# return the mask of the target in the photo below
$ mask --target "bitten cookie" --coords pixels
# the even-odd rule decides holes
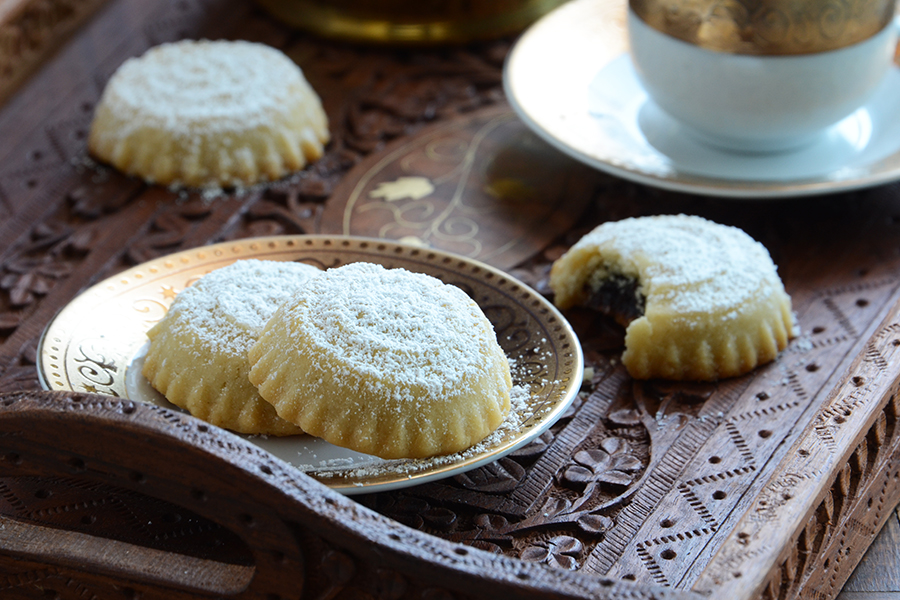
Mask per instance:
[[[319,99],[295,63],[278,50],[261,44],[239,41],[184,41],[152,47],[142,57],[127,60],[110,78],[96,109],[87,144],[93,157],[153,183],[202,187],[224,187],[277,179],[322,156],[329,135],[327,119]]]
[[[275,313],[248,354],[251,363],[250,380],[258,387],[260,395],[275,406],[279,416],[336,445],[385,458],[420,458],[460,451],[480,441],[498,427],[510,409],[511,380],[508,360],[498,343],[492,326],[476,303],[459,289],[426,275],[362,262],[328,270],[305,285]]]
[[[193,285],[179,293],[164,318],[149,330],[150,346],[141,372],[169,401],[211,424],[245,434],[291,435],[301,433],[300,428],[278,417],[273,407],[262,399],[248,379],[247,351],[281,303],[321,272],[314,267],[299,263],[253,260],[242,260],[207,274]]]
[[[625,350],[621,360],[634,378],[663,378],[677,380],[710,380],[743,374],[759,365],[773,360],[798,331],[790,301],[767,250],[740,229],[714,223],[699,217],[680,215],[634,218],[605,223],[588,233],[551,267],[550,283],[557,306],[564,309],[577,305],[591,307],[610,316],[626,327]]]

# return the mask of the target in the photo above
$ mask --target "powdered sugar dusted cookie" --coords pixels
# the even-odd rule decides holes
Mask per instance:
[[[480,441],[498,427],[510,409],[511,378],[508,361],[498,343],[492,326],[476,303],[459,289],[427,275],[365,263],[354,263],[327,271],[311,280],[278,310],[248,354],[251,364],[250,379],[258,388],[261,396],[273,404],[281,417],[334,444],[385,458],[420,458],[460,451]]]
[[[147,332],[151,341],[142,372],[152,385],[174,404],[187,410],[193,415],[220,427],[247,434],[287,435],[301,433],[300,428],[278,417],[273,407],[262,399],[248,379],[249,366],[247,352],[281,303],[307,284],[307,280],[322,273],[317,268],[298,263],[254,260],[241,260],[206,275],[178,295],[164,318]]]
[[[626,327],[625,351],[621,359],[632,376],[638,378],[663,378],[679,380],[711,380],[741,374],[774,359],[798,331],[790,301],[767,249],[739,229],[714,223],[699,217],[681,215],[634,218],[604,223],[585,236],[552,266],[550,281],[557,306],[564,309],[576,305],[592,307],[611,316]]]
[[[129,174],[137,175],[150,182],[198,187],[222,187],[278,179],[320,157],[329,138],[327,120],[320,101],[298,67],[280,51],[262,44],[239,41],[185,41],[155,46],[140,57],[127,60],[111,77],[97,106],[89,137],[89,149],[93,156]]]

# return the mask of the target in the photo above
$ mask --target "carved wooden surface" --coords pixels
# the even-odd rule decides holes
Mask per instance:
[[[321,531],[312,521],[282,542],[296,546],[321,538],[302,553],[317,559],[302,597],[336,594],[354,576],[356,597],[448,597],[416,585],[403,587],[366,549],[368,534],[383,537],[398,522],[413,544],[459,544],[495,555],[471,570],[486,578],[499,565],[531,564],[603,598],[663,597],[667,590],[695,591],[713,598],[834,598],[900,498],[897,386],[900,368],[900,187],[893,185],[830,197],[741,203],[657,191],[596,173],[563,158],[528,132],[504,104],[499,78],[509,40],[465,47],[411,51],[367,48],[318,41],[287,30],[245,0],[117,0],[111,3],[0,110],[0,344],[0,391],[36,390],[35,354],[42,327],[81,289],[122,269],[167,253],[212,242],[260,235],[331,232],[404,238],[472,256],[504,268],[545,294],[548,265],[585,232],[600,222],[645,214],[687,212],[741,227],[769,248],[791,295],[804,333],[775,362],[741,378],[690,385],[630,381],[618,361],[623,333],[581,310],[567,313],[581,339],[591,377],[572,409],[538,441],[490,466],[445,481],[340,502],[341,510],[323,508]],[[295,58],[324,100],[335,138],[321,161],[286,181],[213,198],[146,185],[85,161],[84,135],[103,84],[122,60],[160,42],[186,37],[225,37],[265,41]],[[190,557],[211,580],[224,563],[245,567],[252,562],[230,535],[207,524],[221,517],[171,495],[135,496],[128,479],[49,477],[6,471],[0,513],[19,521]],[[294,519],[295,501],[278,484],[252,499]],[[439,557],[422,550],[394,558],[420,577],[429,577]],[[113,597],[107,571],[59,595]],[[89,401],[83,418],[116,421],[123,405]],[[366,514],[370,525],[329,538],[333,521],[347,517]],[[199,537],[167,535],[167,519],[178,513]],[[125,515],[158,515],[156,528],[121,527]],[[115,506],[120,516],[110,520],[95,511],[61,511],[79,504]],[[493,595],[510,581],[491,580],[492,584],[466,593],[474,598]],[[39,572],[36,559],[5,581],[25,581]],[[301,500],[318,506],[333,496],[310,487]],[[9,423],[23,417],[17,407],[44,400],[31,396],[9,406]],[[65,469],[64,458],[47,456],[46,470]],[[247,569],[231,568],[223,581],[242,581]],[[71,556],[58,577],[77,579]],[[197,554],[213,538],[219,555]],[[639,584],[607,587],[606,576]],[[162,478],[151,460],[142,474]],[[37,585],[27,584],[15,593],[36,595]],[[382,581],[387,588],[367,589],[362,581]],[[54,501],[36,494],[51,485]],[[136,420],[158,418],[138,408]],[[178,473],[172,486],[182,485],[189,473]],[[168,428],[158,434],[177,446]],[[571,581],[555,572],[578,571]],[[213,459],[197,453],[195,466]]]
[[[39,394],[24,392],[0,395],[0,455],[4,476],[0,542],[5,550],[0,559],[0,582],[3,598],[139,598],[143,600],[187,600],[193,598],[407,598],[440,599],[497,596],[516,598],[627,598],[637,600],[700,600],[698,595],[642,587],[562,570],[553,570],[459,546],[406,528],[328,490],[249,443],[193,418],[148,405],[92,394]],[[168,476],[175,460],[180,477]]]
[[[82,22],[89,18],[106,0],[0,0],[0,103],[13,93],[33,71],[39,68],[44,60],[63,44]]]

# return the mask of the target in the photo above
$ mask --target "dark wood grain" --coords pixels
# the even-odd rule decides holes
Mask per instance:
[[[402,598],[587,596],[617,598],[679,597],[696,592],[714,598],[835,598],[883,524],[893,531],[900,492],[897,388],[900,363],[900,187],[895,184],[845,194],[793,200],[735,202],[659,191],[586,170],[533,137],[504,104],[500,71],[511,40],[456,47],[410,50],[363,47],[317,40],[281,26],[247,0],[113,0],[0,109],[0,366],[0,391],[26,390],[0,412],[7,434],[0,510],[10,533],[3,540],[6,593],[42,598],[45,583],[61,598],[190,597],[183,587],[205,581],[206,597],[258,592],[265,598],[376,597]],[[62,397],[37,394],[36,355],[40,334],[52,316],[86,286],[148,259],[213,242],[263,235],[333,232],[407,238],[478,258],[509,271],[549,297],[546,278],[550,263],[595,224],[624,217],[685,211],[742,228],[769,248],[794,303],[804,333],[775,362],[741,378],[696,385],[632,381],[618,362],[623,332],[583,310],[566,313],[580,337],[590,375],[572,409],[541,439],[492,465],[444,481],[347,500],[182,415],[92,396]],[[322,160],[284,181],[214,197],[153,187],[86,161],[84,136],[104,82],[123,60],[161,42],[186,37],[235,37],[270,43],[294,57],[323,98],[334,138]],[[439,218],[397,219],[424,198],[383,192],[406,175],[429,182],[428,213],[469,219],[464,235],[450,235]],[[888,570],[874,566],[877,590],[851,581],[845,594],[892,592]],[[197,577],[166,576],[149,572],[171,556]],[[209,509],[190,494],[195,481],[216,492],[222,503]],[[139,554],[140,573],[108,558],[123,547]],[[474,149],[474,162],[450,152],[435,162],[434,144]],[[271,566],[273,547],[290,561],[289,565]],[[101,457],[105,467],[71,472]],[[31,455],[40,456],[39,468],[21,467]],[[292,585],[267,578],[276,571]],[[80,569],[85,552],[96,558]]]

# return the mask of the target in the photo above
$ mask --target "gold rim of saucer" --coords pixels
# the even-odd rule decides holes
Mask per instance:
[[[891,21],[894,15],[896,0],[859,0],[851,6],[840,3],[815,0],[744,0],[740,2],[727,0],[629,0],[629,7],[641,20],[653,29],[700,48],[734,54],[777,56],[799,55],[832,51],[864,41],[882,31]]]
[[[513,383],[529,388],[528,399],[519,414],[521,426],[504,434],[496,443],[480,452],[467,451],[432,461],[390,461],[397,469],[313,469],[306,472],[326,485],[345,494],[366,493],[397,488],[454,475],[498,459],[540,435],[568,408],[580,389],[583,376],[583,359],[580,344],[569,323],[549,301],[520,281],[484,263],[447,252],[387,240],[344,236],[313,235],[252,238],[200,247],[157,258],[127,270],[85,290],[58,313],[44,331],[38,349],[38,375],[44,389],[99,393],[128,399],[138,372],[128,368],[139,361],[147,330],[163,316],[177,294],[206,273],[245,258],[301,261],[323,268],[364,261],[425,273],[462,288],[477,302],[494,325],[501,347],[514,362]],[[297,466],[307,466],[301,453],[312,437],[304,436],[271,440],[249,435],[247,439]],[[151,402],[173,410],[179,410],[149,394],[129,399]]]

